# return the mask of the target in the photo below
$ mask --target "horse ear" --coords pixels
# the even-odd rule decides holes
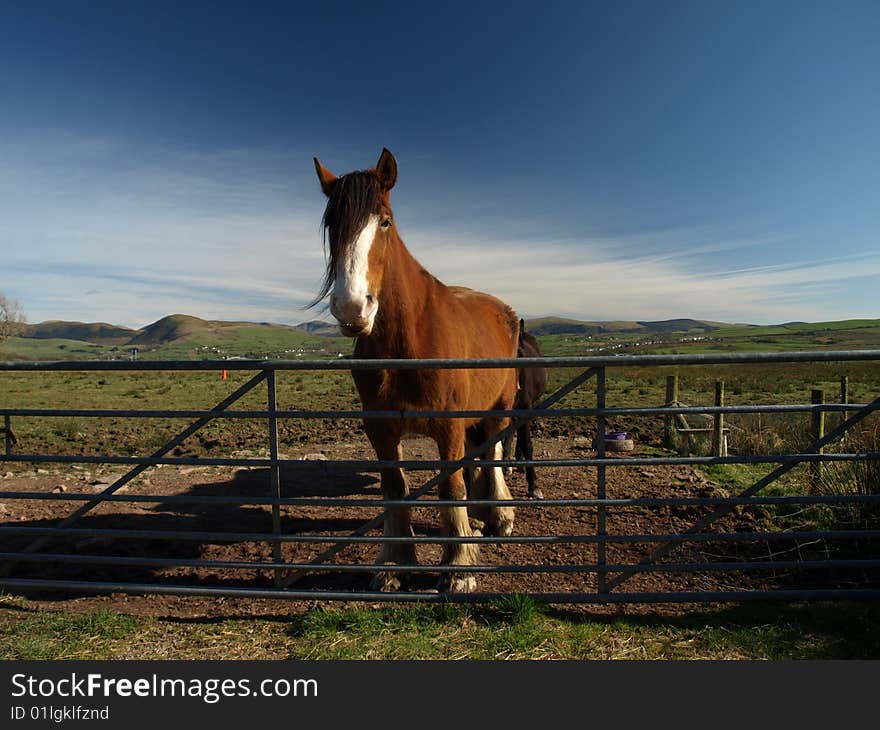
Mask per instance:
[[[386,192],[392,189],[397,179],[397,164],[395,158],[387,148],[383,148],[382,153],[376,167],[376,172],[383,189]]]
[[[317,174],[322,190],[327,197],[330,197],[334,186],[338,177],[328,170],[319,162],[318,158],[314,157],[314,162]]]

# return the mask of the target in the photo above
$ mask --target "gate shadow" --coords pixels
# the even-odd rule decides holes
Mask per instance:
[[[158,500],[154,503],[105,502],[92,513],[80,518],[72,527],[86,529],[96,534],[54,537],[38,552],[66,556],[116,556],[125,558],[271,562],[274,553],[270,542],[210,539],[148,539],[99,534],[103,530],[198,531],[272,534],[272,518],[270,505],[196,504]],[[335,473],[320,463],[298,464],[281,470],[281,497],[310,496],[327,498],[327,506],[281,506],[281,531],[285,534],[324,534],[328,536],[351,533],[379,512],[379,508],[333,508],[334,496],[382,497],[377,475],[359,472]],[[51,562],[10,561],[3,567],[8,577],[110,583],[155,583],[209,587],[272,588],[273,571],[262,568],[233,568],[189,566],[139,566],[65,562],[60,558]],[[272,496],[271,469],[242,469],[229,479],[194,483],[173,496],[262,498]],[[366,573],[327,572],[307,576],[297,587],[348,590],[363,589],[369,578]],[[284,544],[284,561],[307,562],[314,554],[325,549],[329,543]],[[19,527],[54,527],[74,508],[67,504],[51,517],[36,516],[9,524]],[[0,553],[22,553],[38,536],[0,534]],[[81,591],[67,591],[15,589],[18,594],[43,600],[62,600],[81,595]],[[367,553],[352,546],[368,563]]]

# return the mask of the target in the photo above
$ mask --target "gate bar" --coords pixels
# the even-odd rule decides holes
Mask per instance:
[[[496,573],[560,573],[564,574],[614,572],[643,572],[684,573],[719,571],[802,570],[880,568],[880,559],[831,559],[827,560],[767,560],[703,563],[658,563],[647,566],[628,564],[483,564],[467,566],[468,571],[487,574]],[[243,570],[290,570],[301,569],[313,571],[353,573],[376,572],[376,565],[360,563],[326,563],[319,569],[309,563],[270,562],[251,561],[104,555],[82,555],[37,553],[24,555],[17,553],[0,553],[0,560],[14,560],[18,562],[41,563],[48,562],[93,565],[115,565],[135,567],[182,567]],[[402,571],[426,573],[461,572],[461,566],[451,565],[416,564],[399,566]]]
[[[235,598],[235,597],[310,601],[323,600],[411,603],[419,602],[442,603],[488,603],[498,598],[498,594],[486,593],[349,592],[345,591],[251,589],[234,586],[214,587],[140,583],[96,582],[85,586],[76,581],[65,580],[53,581],[30,579],[1,579],[0,586],[25,590],[87,591],[101,593],[151,594]],[[624,593],[599,595],[595,593],[553,593],[529,592],[518,595],[551,604],[587,603],[604,604],[641,603],[674,603],[819,600],[880,600],[880,589],[806,589],[804,590],[685,592],[655,593]]]
[[[489,410],[484,411],[464,410],[433,411],[429,410],[405,411],[321,410],[276,410],[277,419],[332,419],[336,420],[454,418],[508,417],[512,418],[541,416],[560,417],[599,416],[600,409],[589,407],[572,407],[574,408]],[[843,403],[811,404],[780,404],[681,406],[612,407],[603,409],[605,416],[638,415],[700,415],[748,413],[763,413],[834,412],[856,411],[868,407],[867,403]],[[218,412],[207,410],[164,410],[0,408],[0,413],[7,417],[93,417],[97,418],[234,419],[266,419],[266,410],[235,411],[229,410]]]
[[[298,534],[262,532],[229,532],[178,530],[97,528],[13,526],[0,526],[0,535],[61,535],[79,537],[105,537],[153,540],[189,540],[210,543],[255,542],[375,544],[457,544],[472,543],[523,544],[572,544],[587,543],[594,544],[604,541],[610,543],[633,543],[734,542],[839,539],[855,540],[880,537],[880,530],[838,530],[787,532],[663,533],[632,534],[612,533],[600,537],[594,534],[484,536],[391,536]]]
[[[543,508],[582,507],[651,507],[694,506],[728,504],[739,506],[782,504],[835,504],[880,502],[880,494],[854,494],[833,496],[826,495],[726,497],[619,498],[607,498],[603,500],[588,498],[551,499],[515,498],[508,500],[479,500],[482,506],[505,506]],[[293,506],[354,507],[404,507],[427,508],[474,505],[471,500],[443,500],[439,499],[397,500],[358,498],[312,497],[281,497],[278,504]],[[180,494],[168,495],[151,495],[116,494],[104,496],[102,501],[167,504],[216,504],[238,506],[272,505],[275,501],[272,497],[255,497],[218,495],[212,496]],[[94,493],[68,492],[2,492],[3,500],[86,501],[94,499]]]
[[[836,453],[814,453],[802,452],[762,456],[650,457],[590,458],[526,460],[500,459],[494,462],[495,466],[577,467],[602,465],[616,467],[675,465],[756,464],[796,463],[826,461],[859,461],[880,459],[880,452]],[[231,466],[270,467],[276,464],[306,470],[313,468],[301,459],[288,459],[254,458],[250,459],[185,457],[115,457],[93,456],[60,456],[29,454],[17,454],[5,460],[12,462],[27,462],[101,464],[119,464],[193,466]],[[438,469],[458,469],[471,463],[467,456],[460,461],[451,460],[341,460],[329,462],[332,466],[325,468],[371,471],[390,467],[407,469],[413,471],[428,471]]]

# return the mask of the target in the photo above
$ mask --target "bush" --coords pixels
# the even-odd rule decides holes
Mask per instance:
[[[820,472],[820,478],[816,488],[817,494],[833,496],[880,496],[880,460],[867,459],[863,460],[825,463]],[[833,506],[833,524],[839,529],[862,529],[875,528],[880,521],[880,505],[876,502],[853,502]],[[845,438],[845,451],[853,453],[880,452],[880,421],[875,419],[856,426]]]

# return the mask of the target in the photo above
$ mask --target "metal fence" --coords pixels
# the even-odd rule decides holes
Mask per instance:
[[[773,510],[822,505],[880,507],[880,488],[847,494],[767,494],[761,492],[799,465],[832,462],[874,463],[880,452],[840,448],[843,435],[880,408],[880,396],[866,403],[613,406],[607,403],[607,378],[620,368],[674,366],[681,372],[699,366],[879,361],[880,350],[742,354],[535,358],[492,360],[361,360],[307,361],[265,360],[97,362],[0,362],[0,385],[8,372],[201,371],[255,371],[255,375],[210,410],[1,408],[5,447],[0,462],[38,464],[116,464],[130,468],[98,493],[13,489],[16,477],[4,479],[0,497],[5,502],[52,503],[68,510],[31,524],[10,519],[0,524],[0,588],[10,591],[113,592],[310,600],[426,601],[486,601],[507,593],[523,593],[554,603],[673,602],[880,598],[880,531],[864,524],[849,526],[813,524],[804,529],[771,529],[766,521],[743,528],[742,520],[756,509]],[[575,469],[591,478],[590,493],[498,503],[555,515],[554,530],[503,537],[448,537],[427,529],[412,538],[379,535],[385,510],[406,505],[425,510],[464,503],[427,498],[445,476],[471,464],[505,433],[469,452],[461,461],[348,459],[313,462],[281,458],[278,425],[284,419],[465,418],[479,414],[511,416],[510,432],[529,419],[583,419],[596,434],[604,434],[608,418],[695,414],[836,413],[841,423],[797,452],[760,455],[682,456],[669,453],[606,455],[604,438],[595,439],[593,456],[498,462],[502,466],[532,465],[544,469]],[[573,370],[578,373],[531,410],[508,411],[386,412],[278,409],[277,374],[283,371],[444,368],[503,368],[531,366]],[[492,560],[466,569],[493,584],[481,593],[447,595],[424,589],[382,594],[365,589],[375,568],[363,551],[391,541],[433,546],[470,540],[492,548]],[[126,456],[27,453],[27,441],[13,436],[18,418],[62,418],[192,419],[190,425],[148,456]],[[706,466],[715,464],[767,465],[766,473],[735,496],[698,494],[669,497],[608,493],[608,470],[677,466]],[[144,494],[134,480],[156,465],[260,468],[268,471],[266,494]],[[297,494],[301,474],[372,474],[384,466],[401,466],[411,472],[437,472],[400,501],[367,496]],[[257,418],[266,422],[267,457],[173,456],[173,451],[210,422]],[[185,529],[192,520],[174,516],[160,529],[142,529],[116,512],[111,525],[90,522],[100,505],[149,503],[166,512],[186,508],[186,515],[219,514],[223,529]],[[339,508],[371,509],[374,516],[348,531],[308,531],[319,513]],[[648,532],[616,529],[618,515],[629,513],[675,515],[675,529]],[[570,408],[557,405],[568,395],[589,382],[595,387],[595,406]],[[401,567],[400,572],[416,577],[462,569],[435,562]],[[265,383],[266,408],[234,411],[236,402]],[[264,546],[268,559],[250,553],[209,557],[211,547]],[[242,508],[260,509],[266,529],[242,530],[240,516]],[[532,575],[532,582],[520,585],[517,576]],[[354,550],[361,559],[344,558]]]

